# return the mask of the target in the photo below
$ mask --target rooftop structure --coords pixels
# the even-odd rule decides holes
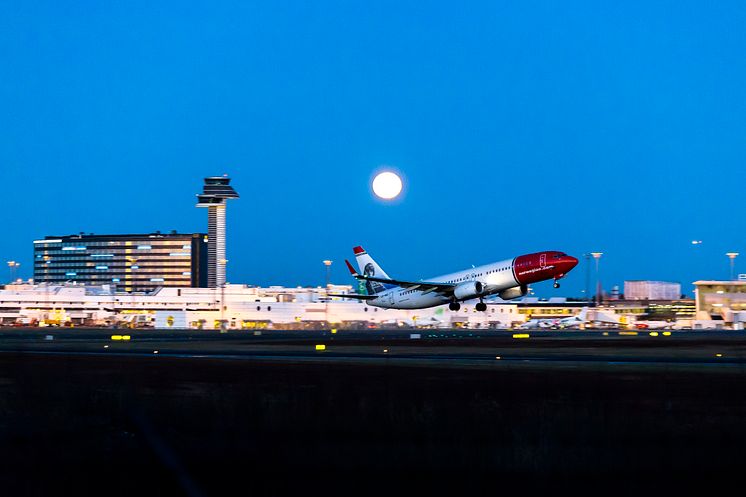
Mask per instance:
[[[624,298],[627,300],[675,300],[680,298],[681,294],[681,284],[673,282],[638,280],[628,280],[624,282]]]
[[[695,287],[697,320],[717,320],[725,323],[746,322],[746,281],[735,280],[731,281],[703,280],[694,282]]]

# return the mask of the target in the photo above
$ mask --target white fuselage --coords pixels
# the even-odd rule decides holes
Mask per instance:
[[[482,296],[491,295],[519,285],[514,274],[514,259],[508,259],[502,261],[432,278],[425,281],[433,281],[458,284],[473,281],[480,281],[484,288]],[[451,299],[435,292],[429,292],[424,289],[409,289],[402,287],[393,287],[378,294],[378,298],[367,301],[369,305],[383,308],[406,309],[418,309],[431,307],[449,303]]]

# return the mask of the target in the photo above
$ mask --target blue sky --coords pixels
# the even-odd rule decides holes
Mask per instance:
[[[561,250],[580,257],[588,251],[603,251],[602,278],[605,287],[631,279],[681,280],[687,292],[695,279],[728,277],[727,251],[743,251],[741,272],[746,272],[746,252],[739,186],[746,157],[746,5],[742,2],[276,2],[0,2],[0,172],[4,236],[0,257],[21,261],[20,275],[31,276],[32,239],[51,234],[206,230],[206,213],[193,207],[203,176],[228,173],[242,197],[229,207],[229,281],[254,284],[315,285],[324,283],[323,259],[333,258],[332,281],[349,282],[342,261],[356,244],[363,244],[391,275],[418,279],[542,249]],[[369,192],[371,174],[385,164],[406,176],[405,196],[393,204],[376,201]],[[582,265],[567,278],[560,294],[579,295],[586,281]],[[544,297],[558,294],[548,283],[536,287]]]

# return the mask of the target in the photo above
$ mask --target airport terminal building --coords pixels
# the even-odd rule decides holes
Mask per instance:
[[[722,328],[731,327],[735,329],[743,329],[746,322],[746,281],[740,280],[724,281],[702,280],[694,283],[695,287],[697,319],[700,323],[713,323],[715,328]]]
[[[207,287],[207,235],[200,233],[183,234],[174,232],[166,234],[156,232],[148,234],[128,234],[106,235],[82,234],[66,236],[48,236],[43,239],[34,241],[34,281],[43,284],[57,284],[72,283],[82,285],[107,285],[118,291],[129,292],[149,292],[161,287]]]
[[[328,296],[328,293],[347,293],[353,291],[350,285],[331,285],[327,288],[256,287],[228,284],[219,288],[159,288],[151,292],[128,294],[116,291],[110,286],[89,286],[69,283],[64,285],[50,284],[26,284],[8,285],[0,291],[0,324],[51,325],[141,325],[165,329],[178,328],[207,329],[306,328],[316,329],[329,325],[344,327],[397,327],[403,325],[413,327],[458,327],[503,328],[522,323],[524,319],[513,302],[490,305],[487,312],[477,312],[473,302],[463,305],[459,312],[450,312],[442,306],[433,308],[407,311],[372,307],[358,301]]]

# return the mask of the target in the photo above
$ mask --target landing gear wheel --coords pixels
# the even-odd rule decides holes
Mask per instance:
[[[555,287],[553,288],[560,288],[560,284],[557,282],[555,282],[553,286]]]
[[[485,312],[487,308],[487,306],[485,303],[481,302],[479,303],[477,303],[475,307],[476,310],[481,312]]]
[[[460,303],[456,302],[453,302],[449,304],[449,309],[452,311],[456,311],[460,310]]]

